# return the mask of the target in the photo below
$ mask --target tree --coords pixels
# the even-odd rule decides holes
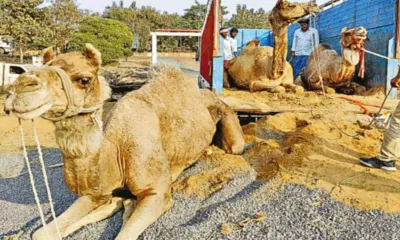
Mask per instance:
[[[38,7],[44,2],[41,0],[31,0],[27,1],[21,0],[0,0],[1,24],[3,27],[2,31],[13,38],[13,44],[20,52],[21,63],[23,63],[24,50],[28,49],[30,46],[35,44],[39,45],[45,43],[51,33],[46,23],[45,19],[47,18],[45,10]]]
[[[236,13],[232,15],[230,19],[227,24],[230,27],[242,28],[263,29],[270,29],[271,27],[269,20],[269,12],[267,12],[263,9],[261,8],[257,10],[251,9],[247,9],[247,7],[244,3],[243,5],[238,4],[237,6]]]
[[[79,31],[75,33],[70,41],[70,49],[73,51],[80,51],[84,49],[85,43],[92,43],[102,54],[103,62],[107,64],[117,60],[120,58],[128,56],[131,54],[131,45],[133,41],[133,35],[129,28],[123,23],[119,21],[97,17],[88,17],[83,20],[79,27]]]
[[[52,6],[48,8],[48,25],[52,31],[52,34],[49,45],[55,46],[58,54],[62,51],[59,50],[66,44],[73,34],[78,28],[78,24],[82,21],[83,13],[79,9],[75,1],[73,0],[53,0]]]

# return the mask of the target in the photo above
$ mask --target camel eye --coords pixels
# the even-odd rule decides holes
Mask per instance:
[[[86,85],[90,83],[91,82],[91,78],[86,77],[84,78],[80,78],[76,81],[82,85]]]

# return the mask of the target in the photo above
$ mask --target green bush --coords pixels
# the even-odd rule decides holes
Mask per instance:
[[[131,48],[133,41],[133,34],[127,26],[127,25],[119,21],[97,17],[88,17],[80,24],[79,31],[74,34],[69,44],[71,51],[82,51],[84,47],[85,43],[90,43],[102,53],[103,63],[107,64],[117,60],[125,56],[129,56],[131,53]]]

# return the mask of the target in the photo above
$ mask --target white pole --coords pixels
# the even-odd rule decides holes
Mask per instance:
[[[157,36],[156,34],[152,34],[152,64],[156,64],[157,62]]]

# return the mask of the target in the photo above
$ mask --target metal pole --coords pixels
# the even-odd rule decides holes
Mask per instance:
[[[157,62],[157,36],[154,32],[154,34],[152,34],[152,64],[156,64]]]

